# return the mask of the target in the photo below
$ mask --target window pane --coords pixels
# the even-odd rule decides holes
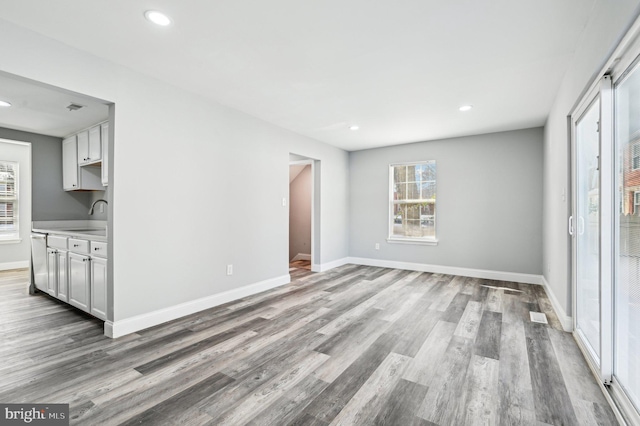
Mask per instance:
[[[436,189],[436,166],[434,161],[392,166],[392,175],[391,214],[391,226],[390,237],[419,238],[435,238],[435,211]]]
[[[0,161],[0,237],[14,237],[18,233],[17,198],[17,173],[18,167],[17,163]]]
[[[618,151],[618,181],[620,205],[620,213],[618,233],[619,243],[617,256],[618,266],[616,271],[614,313],[615,333],[614,374],[636,408],[640,408],[640,230],[640,215],[634,213],[635,194],[640,190],[639,150],[640,128],[640,73],[636,70],[616,89],[616,136]]]

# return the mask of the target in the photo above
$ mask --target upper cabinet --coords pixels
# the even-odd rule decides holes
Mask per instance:
[[[104,151],[103,140],[108,140],[108,123],[102,123],[64,139],[62,144],[63,164],[63,187],[65,191],[84,190],[104,190],[107,184],[106,165],[106,151]],[[106,126],[106,137],[102,135],[105,134],[104,126]]]
[[[74,190],[79,189],[78,180],[77,142],[76,135],[63,139],[62,146],[63,178],[63,186],[64,190]]]
[[[85,165],[94,164],[102,160],[101,135],[101,126],[97,125],[88,130],[78,133],[77,137],[78,149],[78,163],[81,165]]]
[[[101,171],[102,175],[102,183],[104,186],[108,186],[108,168],[109,158],[108,154],[109,136],[109,123],[107,122],[100,126],[101,131],[102,163]]]

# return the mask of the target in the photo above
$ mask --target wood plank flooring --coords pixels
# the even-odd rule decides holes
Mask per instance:
[[[86,425],[442,425],[613,425],[618,424],[570,334],[562,331],[541,286],[381,268],[347,265],[320,274],[293,267],[291,284],[114,340],[103,337],[102,323],[43,294],[28,296],[27,270],[0,272],[0,402],[70,403],[71,424]],[[531,323],[529,311],[546,313],[549,324]]]

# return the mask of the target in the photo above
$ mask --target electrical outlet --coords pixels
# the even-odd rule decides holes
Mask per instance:
[[[104,213],[104,204],[102,203],[100,203],[99,208],[100,213]]]
[[[375,249],[378,250],[380,249],[380,245],[379,243],[375,243]]]
[[[232,275],[233,273],[233,266],[232,264],[228,264],[227,267],[227,275]]]

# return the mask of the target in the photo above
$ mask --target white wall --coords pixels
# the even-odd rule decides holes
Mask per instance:
[[[636,0],[622,0],[613,2],[601,0],[594,4],[595,9],[591,19],[584,31],[581,43],[562,82],[545,126],[544,135],[544,181],[543,236],[543,273],[551,291],[567,315],[571,315],[570,239],[568,233],[568,218],[570,214],[570,193],[569,142],[567,117],[574,105],[604,64],[627,28],[635,19],[640,2]]]
[[[350,153],[351,175],[351,202],[350,253],[352,257],[490,271],[541,275],[542,257],[542,128],[523,130],[409,144]],[[437,246],[428,246],[387,243],[389,214],[389,163],[437,160],[437,182],[436,231],[439,242]],[[377,242],[381,245],[379,250],[374,249]]]
[[[177,88],[100,59],[4,21],[0,21],[0,70],[34,79],[115,103],[114,134],[109,191],[112,202],[109,207],[113,274],[114,321],[119,321],[288,274],[288,209],[280,202],[288,193],[289,151],[317,159],[322,163],[320,223],[322,243],[319,258],[324,263],[346,258],[348,249],[348,154],[341,150],[295,134]],[[234,264],[234,274],[228,277],[225,272],[227,264]]]
[[[291,182],[289,188],[289,259],[292,259],[299,254],[311,255],[311,211],[312,191],[311,166],[307,165],[302,170]]]
[[[17,162],[19,169],[18,181],[19,201],[18,203],[19,237],[22,240],[18,242],[4,242],[0,241],[0,270],[29,267],[30,253],[31,213],[31,187],[32,183],[31,172],[31,147],[26,144],[14,143],[0,139],[0,161],[6,161]]]

